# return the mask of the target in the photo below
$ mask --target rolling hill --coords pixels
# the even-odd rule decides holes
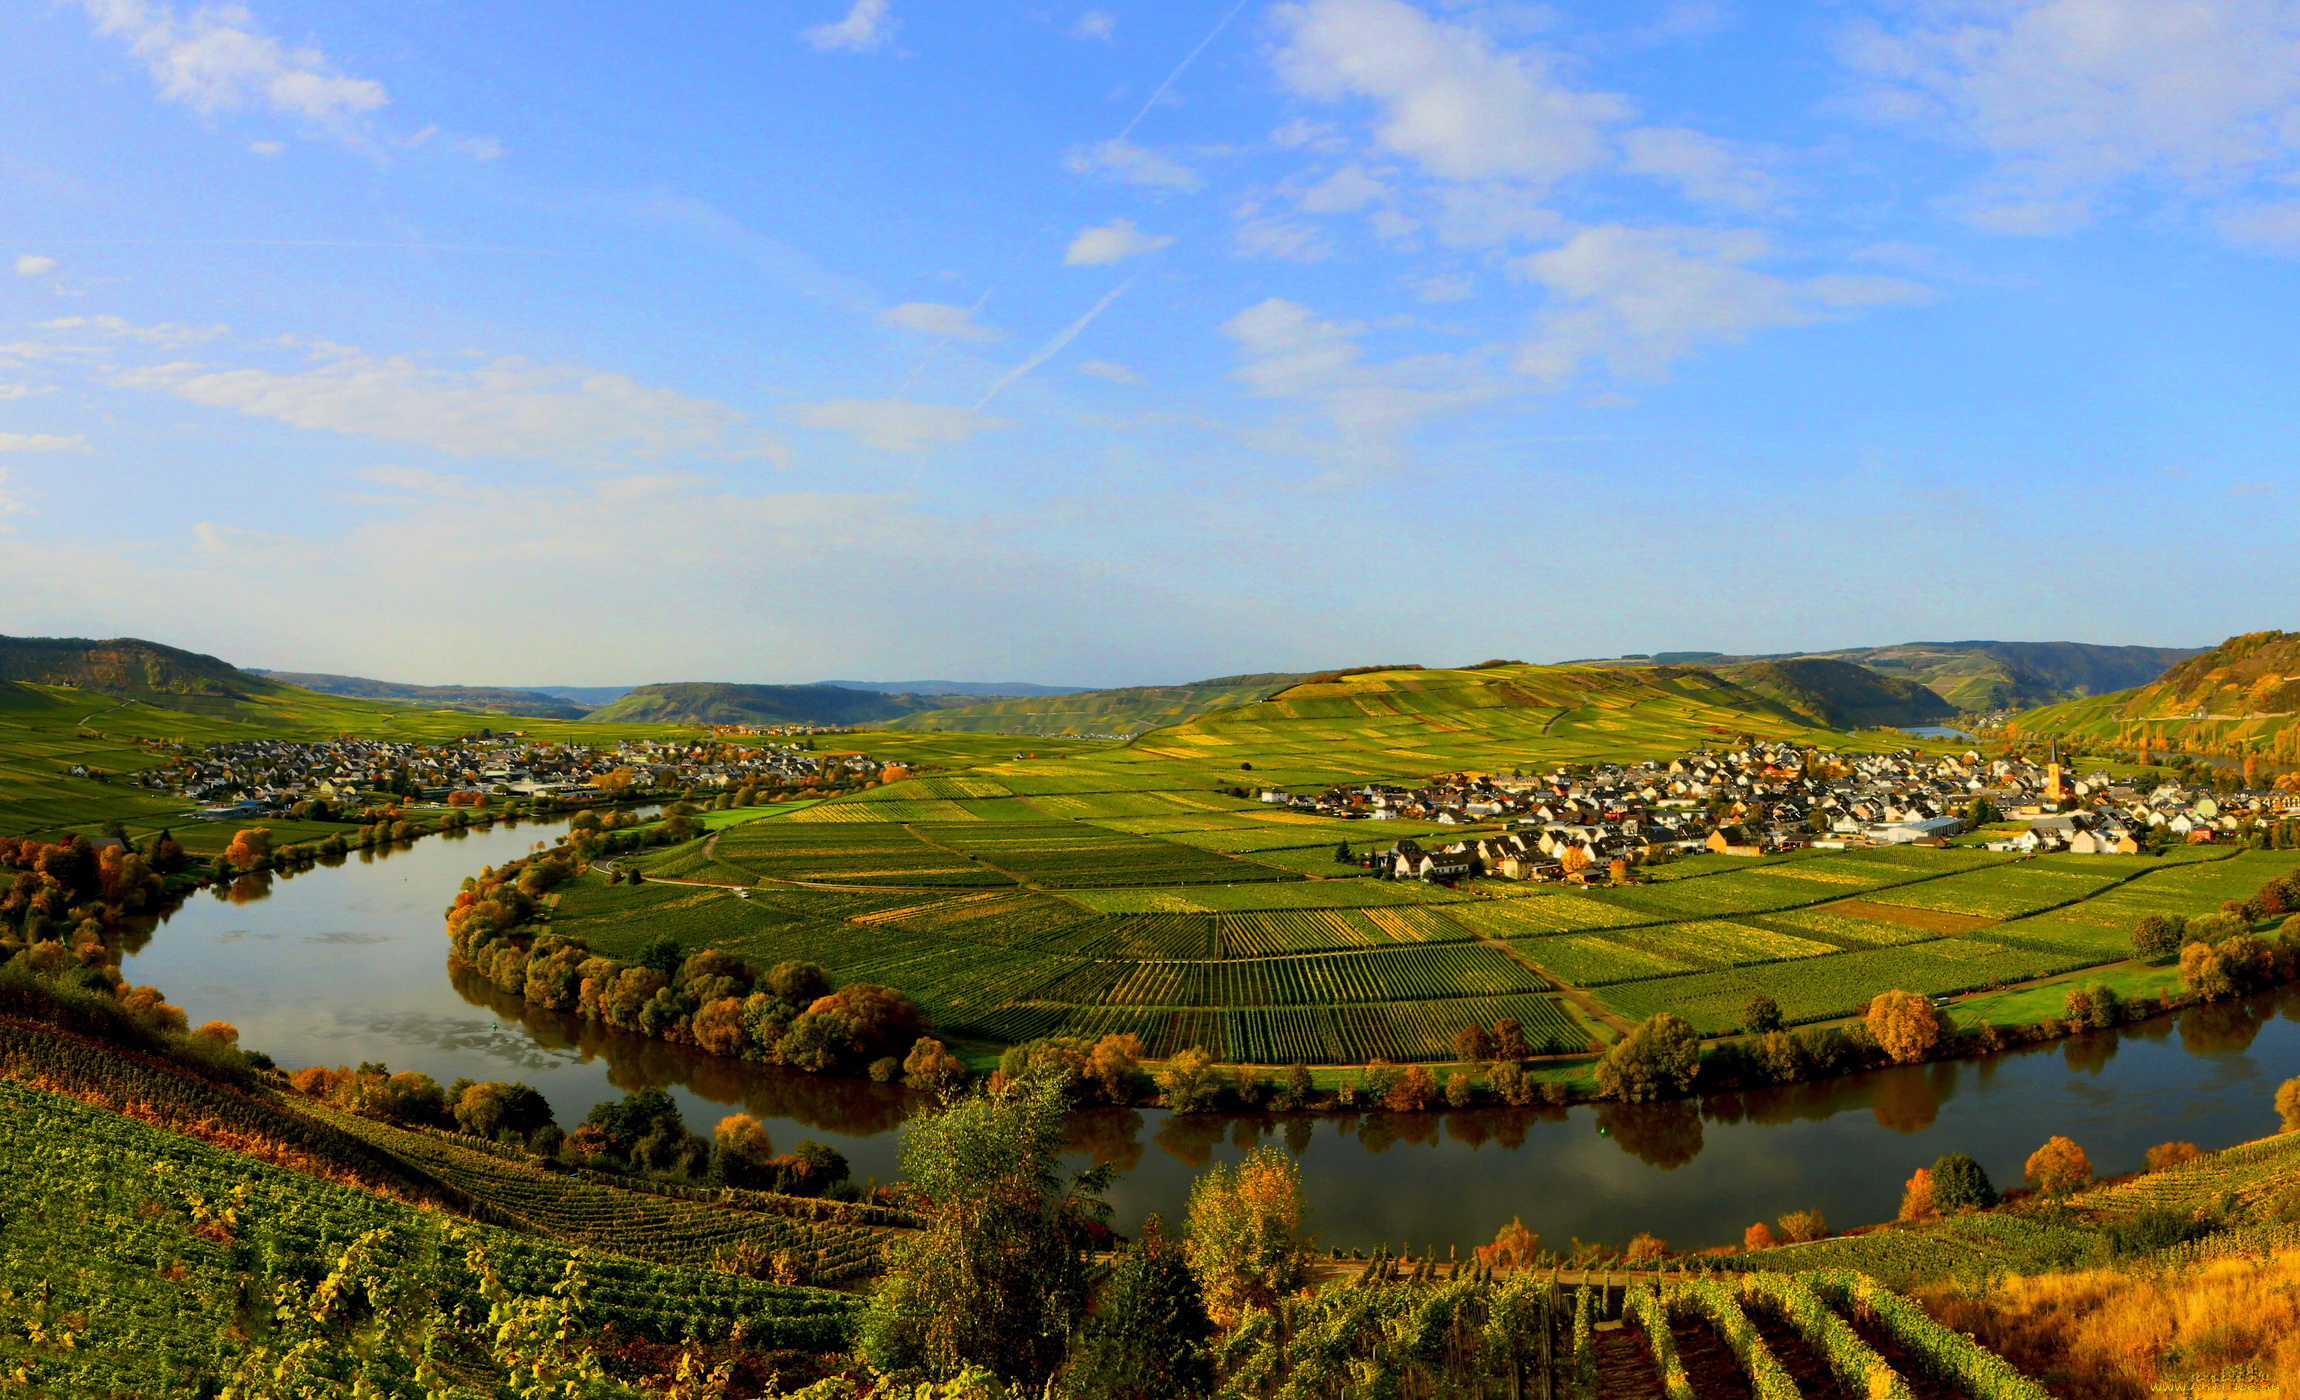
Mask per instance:
[[[1216,678],[1177,686],[1127,687],[978,703],[918,713],[893,722],[893,728],[1052,736],[1085,734],[1131,736],[1226,707],[1252,703],[1305,678],[1304,673],[1255,673]]]
[[[1845,662],[1929,688],[1960,711],[1972,712],[2040,705],[2146,685],[2172,665],[2200,654],[2204,648],[2113,646],[2067,642],[1966,641],[1922,642],[1811,653],[1740,655],[1711,652],[1672,652],[1585,663],[1606,666],[1693,664],[1726,671],[1757,663],[1822,660]]]
[[[214,656],[190,652],[135,638],[115,639],[0,637],[0,680],[64,687],[117,696],[199,696],[225,698],[277,691],[279,683],[242,671]]]
[[[592,721],[667,724],[798,724],[836,726],[881,723],[942,706],[973,704],[970,696],[895,695],[828,685],[759,685],[701,682],[642,685],[586,716]]]
[[[1954,718],[1959,711],[1937,692],[1913,680],[1890,676],[1848,661],[1814,657],[1749,663],[1717,669],[1715,673],[1761,696],[1776,701],[1815,723],[1839,729],[1932,724]]]
[[[319,693],[444,709],[540,718],[577,719],[585,717],[592,707],[540,692],[503,688],[468,686],[425,686],[322,673],[255,671],[250,673]]]
[[[2300,632],[2266,631],[2235,636],[2217,647],[2177,663],[2151,683],[2120,692],[2035,708],[2008,721],[2007,732],[2021,736],[2065,735],[2161,750],[2232,756],[2254,751],[2289,763],[2300,758]]]

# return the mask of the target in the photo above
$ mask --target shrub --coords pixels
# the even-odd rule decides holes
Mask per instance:
[[[2171,1141],[2148,1148],[2146,1155],[2146,1170],[2152,1173],[2167,1170],[2199,1159],[2204,1155],[2195,1143],[2183,1141]]]
[[[2090,1183],[2093,1173],[2088,1158],[2080,1146],[2064,1136],[2055,1135],[2028,1158],[2024,1168],[2024,1177],[2042,1192],[2049,1195],[2061,1194]]]
[[[1935,1209],[1945,1213],[1971,1208],[1987,1208],[1997,1205],[1999,1196],[1986,1172],[1977,1161],[1966,1153],[1947,1153],[1936,1159],[1930,1171]]]

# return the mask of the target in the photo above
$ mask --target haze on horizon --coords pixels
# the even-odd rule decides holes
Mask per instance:
[[[422,682],[513,685],[930,676],[1118,686],[1395,659],[1441,664],[1699,649],[1751,654],[1969,637],[2204,646],[2237,631],[2290,624],[2294,416],[2300,415],[2300,0],[1856,0],[1820,8],[1709,1],[1242,0],[966,5],[874,0],[603,10],[84,0],[0,11],[0,632],[145,637],[248,665]]]

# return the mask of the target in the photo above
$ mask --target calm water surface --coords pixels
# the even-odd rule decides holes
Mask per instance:
[[[2103,1173],[2135,1169],[2148,1145],[2177,1138],[2216,1148],[2274,1130],[2273,1087],[2300,1072],[2300,988],[1977,1062],[1936,1064],[1690,1103],[1399,1115],[1179,1117],[1151,1109],[1083,1114],[1073,1128],[1079,1153],[1123,1168],[1113,1199],[1124,1231],[1155,1210],[1177,1216],[1197,1170],[1269,1141],[1299,1156],[1322,1244],[1464,1246],[1483,1241],[1514,1214],[1555,1244],[1573,1237],[1617,1243],[1644,1228],[1683,1248],[1737,1240],[1746,1223],[1816,1206],[1839,1226],[1890,1217],[1909,1171],[1952,1149],[1973,1152],[2001,1185],[2016,1181],[2024,1156],[2053,1132],[2076,1138]],[[901,1090],[723,1061],[528,1008],[447,970],[442,914],[463,878],[552,839],[560,823],[528,823],[445,837],[196,895],[129,954],[128,976],[160,987],[197,1022],[225,1019],[286,1067],[379,1060],[440,1078],[522,1079],[544,1091],[566,1127],[595,1104],[646,1084],[669,1088],[698,1132],[740,1107],[765,1121],[780,1151],[811,1135],[846,1152],[859,1176],[895,1177],[896,1128],[913,1104]]]

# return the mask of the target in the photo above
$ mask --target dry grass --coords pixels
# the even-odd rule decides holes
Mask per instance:
[[[1926,1307],[1945,1325],[1971,1334],[2066,1400],[2141,1400],[2159,1387],[2187,1389],[2186,1383],[2230,1374],[2254,1376],[2253,1390],[2300,1398],[2300,1250],[2286,1250],[2264,1261],[2256,1256],[2219,1259],[2152,1272],[2097,1270],[2004,1279],[1979,1294],[1945,1284],[1919,1293]],[[2196,1393],[2221,1393],[2224,1387],[2204,1385]]]

